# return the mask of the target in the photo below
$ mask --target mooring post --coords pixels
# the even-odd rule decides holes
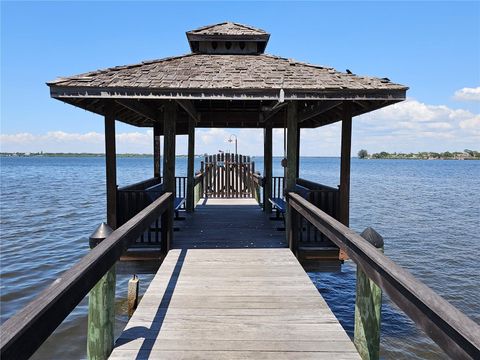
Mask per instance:
[[[116,273],[114,265],[99,281],[92,289],[89,294],[88,330],[87,345],[87,358],[93,360],[103,360],[108,358],[113,348],[114,342],[115,299],[115,293]],[[105,223],[101,223],[90,237],[90,247],[92,248],[96,246],[114,231]]]
[[[378,360],[380,351],[381,316],[382,298],[382,291],[373,281],[369,279],[361,269],[357,266],[356,294],[355,309],[354,343],[363,360]],[[383,252],[384,246],[384,242],[383,237],[372,228],[368,226],[360,235],[379,250]]]
[[[128,314],[129,318],[131,317],[136,309],[138,304],[139,292],[139,280],[138,276],[134,274],[132,278],[132,279],[129,280],[128,287],[128,293],[127,297],[128,305]]]

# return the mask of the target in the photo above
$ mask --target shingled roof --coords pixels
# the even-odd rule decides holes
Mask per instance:
[[[284,101],[301,101],[300,111],[305,111],[300,127],[315,127],[338,121],[342,113],[341,107],[344,101],[352,101],[353,115],[358,115],[405,99],[407,87],[392,82],[388,79],[357,75],[338,71],[331,67],[313,65],[290,59],[261,53],[269,35],[262,30],[239,24],[226,22],[186,32],[188,36],[197,36],[195,52],[187,55],[142,62],[137,64],[114,67],[57,79],[48,83],[52,97],[103,115],[107,103],[116,105],[119,120],[138,126],[150,126],[157,121],[162,110],[162,102],[174,100],[182,104],[181,111],[185,110],[179,121],[187,123],[190,115],[197,114],[197,126],[263,127],[267,117],[274,127],[284,127],[284,118],[277,105]],[[206,41],[210,35],[222,40],[216,50],[217,40]],[[231,35],[239,39],[230,46]],[[259,40],[258,36],[264,36],[263,40]],[[258,51],[253,54],[247,51]],[[276,109],[269,113],[268,109]]]
[[[356,98],[368,97],[373,90],[377,97],[384,91],[404,91],[408,89],[402,85],[392,83],[387,79],[355,75],[337,71],[330,67],[316,66],[285,58],[265,54],[253,55],[224,55],[191,54],[183,56],[148,61],[133,65],[120,66],[59,79],[48,83],[52,88],[60,87],[64,90],[82,88],[91,93],[87,88],[108,90],[113,89],[125,91],[135,88],[135,93],[139,94],[138,90],[143,89],[153,93],[156,89],[161,97],[161,92],[174,90],[187,98],[192,91],[196,93],[203,90],[201,97],[223,97],[226,91],[233,93],[238,90],[238,97],[245,97],[247,93],[262,90],[262,98],[277,97],[280,89],[284,89],[286,98],[300,99],[305,97],[312,98],[344,98],[346,91],[356,91],[350,95]]]
[[[232,22],[224,22],[216,24],[204,26],[194,30],[188,31],[187,34],[206,35],[268,35],[268,33],[261,29],[250,26]]]

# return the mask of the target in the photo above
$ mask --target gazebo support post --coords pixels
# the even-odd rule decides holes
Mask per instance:
[[[300,166],[300,138],[301,130],[299,126],[297,128],[297,142],[296,147],[297,145],[296,160],[296,178],[299,178]]]
[[[155,123],[153,129],[153,133],[154,139],[153,143],[154,165],[154,176],[155,178],[159,178],[161,169],[160,164],[160,152],[161,146],[160,135],[161,131],[159,123]]]
[[[340,220],[345,226],[349,226],[349,205],[350,183],[350,174],[351,152],[352,121],[352,103],[346,100],[343,104],[343,111],[341,143],[341,154],[340,177],[340,185],[339,189],[340,195]]]
[[[164,141],[163,174],[163,181],[165,192],[171,192],[175,195],[175,159],[176,161],[175,153],[176,135],[177,102],[170,101],[165,104],[164,119]],[[168,219],[162,220],[162,247],[161,251],[165,254],[167,254],[169,250],[173,235],[174,211],[169,211]],[[170,209],[173,209],[175,196],[172,196],[172,201],[170,205]]]
[[[89,294],[88,334],[87,341],[87,353],[88,359],[102,360],[107,359],[113,349],[114,341],[115,297],[116,275],[115,264],[100,280],[92,289]],[[114,230],[117,226],[117,216],[116,212],[117,204],[116,163],[115,132],[115,118],[114,113],[107,111],[105,118],[106,182],[107,204],[107,224]]]
[[[266,124],[264,131],[264,176],[265,182],[263,188],[264,191],[263,196],[263,205],[265,213],[272,213],[272,205],[268,200],[272,195],[272,159],[273,155],[272,142],[272,126],[271,122]]]
[[[297,143],[298,139],[297,128],[298,130],[297,102],[291,101],[287,106],[287,162],[285,182],[285,189],[286,193],[294,190],[296,182],[297,163],[298,159],[297,153],[298,149]],[[289,244],[291,250],[295,253],[298,250],[293,248],[295,242],[292,240],[294,235],[292,227],[293,223],[292,221],[293,209],[292,210],[289,204],[287,207],[286,222],[285,226],[286,230],[287,243]]]
[[[195,207],[194,198],[194,171],[195,149],[195,120],[190,116],[188,126],[188,154],[187,177],[187,193],[186,191],[187,198],[186,202],[187,208],[187,212],[193,212]]]

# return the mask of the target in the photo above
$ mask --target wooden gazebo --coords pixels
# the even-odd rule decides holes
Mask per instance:
[[[480,358],[479,326],[379,251],[383,238],[370,227],[360,235],[348,227],[352,117],[404,100],[407,87],[390,82],[387,78],[366,77],[264,54],[270,34],[253,27],[227,22],[186,32],[192,54],[100,70],[48,82],[52,97],[105,117],[107,204],[107,221],[114,231],[103,224],[90,239],[92,251],[59,277],[33,301],[1,326],[0,355],[6,359],[28,359],[88,293],[89,297],[88,359],[178,357],[307,358],[379,358],[380,340],[381,289],[442,348],[453,358]],[[207,171],[194,175],[195,127],[258,128],[264,130],[264,176],[255,173],[247,157],[225,155],[205,158],[205,169],[221,168],[228,180],[219,200],[230,204],[218,206],[218,199],[209,199],[216,186],[203,191],[204,200],[195,213],[184,216],[186,225],[172,243],[176,197],[175,160],[175,135],[188,133],[187,211],[193,211],[204,184],[214,184]],[[354,346],[297,260],[303,235],[312,232],[334,243],[337,263],[340,249],[357,264]],[[128,249],[146,234],[153,234],[162,253],[156,258],[157,265],[163,262],[138,308],[114,347],[116,265]],[[298,177],[300,129],[322,126],[342,120],[340,188],[319,189],[324,186]],[[116,189],[115,120],[142,127],[153,127],[154,177],[138,184]],[[269,213],[272,194],[272,128],[286,128],[287,148],[284,194],[286,238],[273,227],[266,214],[262,213],[253,199],[230,199],[229,194],[251,195],[257,191],[229,183],[231,174],[238,174],[238,180],[263,186],[263,207]],[[305,195],[303,189],[320,194],[335,192],[336,211],[331,213],[313,198]],[[135,276],[129,283],[129,311],[133,313],[138,299],[138,280]],[[118,205],[121,193],[137,194],[149,198],[149,202]],[[160,135],[164,137],[163,174],[160,174]],[[250,203],[245,211],[234,204],[245,200]],[[118,211],[125,208],[131,212],[127,215]],[[256,238],[261,244],[253,247]]]
[[[163,181],[167,191],[174,191],[175,135],[189,134],[187,210],[193,210],[194,144],[194,128],[264,128],[265,179],[272,177],[272,128],[287,128],[286,190],[292,190],[298,175],[300,128],[315,128],[342,120],[340,192],[340,220],[347,225],[349,216],[349,182],[352,117],[378,109],[405,99],[407,87],[393,83],[387,78],[370,77],[341,72],[329,67],[313,65],[264,53],[270,34],[253,27],[230,22],[225,22],[200,28],[186,33],[191,50],[190,54],[105,69],[57,79],[48,83],[53,98],[105,116],[107,171],[108,222],[115,229],[116,222],[115,120],[141,127],[154,127],[154,177],[160,177],[160,135],[164,135],[164,154]],[[269,197],[271,191],[268,179],[265,188],[265,197]],[[265,201],[265,209],[269,211],[269,204]]]

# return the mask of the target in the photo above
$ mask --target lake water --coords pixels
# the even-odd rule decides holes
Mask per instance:
[[[480,324],[480,260],[480,241],[478,229],[480,224],[480,162],[472,161],[358,160],[352,158],[351,185],[351,227],[359,232],[370,225],[385,237],[385,253]],[[1,322],[6,320],[35,297],[45,287],[88,252],[88,237],[98,224],[105,219],[104,158],[0,158],[1,264]],[[386,359],[441,359],[447,357],[386,298],[382,310],[382,357]],[[69,359],[86,358],[87,303],[86,298],[65,321],[35,355],[35,359]],[[347,331],[351,334],[353,329],[355,265],[347,260],[339,273],[310,273],[311,278]],[[338,185],[339,169],[339,158],[301,158],[301,177],[332,186]],[[152,173],[152,158],[118,158],[118,184],[125,185],[151,177]],[[125,302],[128,276],[119,276],[117,283],[117,296],[116,329],[118,334],[127,322]],[[177,158],[177,176],[185,175],[186,159]],[[144,291],[152,277],[142,275],[140,291]],[[280,159],[275,159],[274,173],[281,176]],[[262,169],[262,158],[256,158],[256,169]]]

